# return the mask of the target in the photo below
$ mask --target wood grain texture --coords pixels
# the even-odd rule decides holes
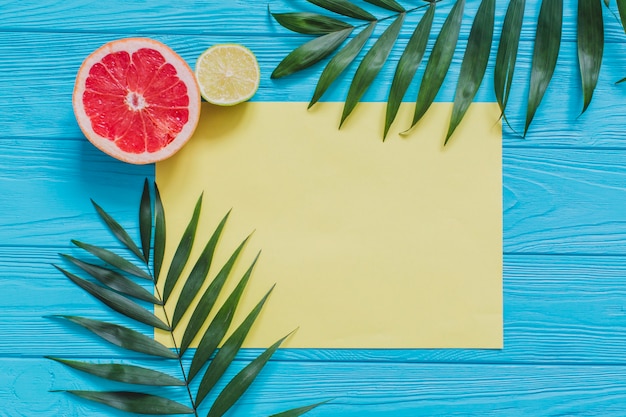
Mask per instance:
[[[616,17],[604,8],[607,45],[598,87],[588,113],[578,116],[582,107],[575,43],[576,1],[565,1],[563,42],[555,76],[526,139],[504,128],[503,159],[505,349],[496,350],[280,350],[258,382],[229,416],[258,416],[325,399],[333,399],[329,404],[312,412],[308,416],[370,417],[437,416],[624,416],[626,408],[626,174],[626,107],[624,101],[626,84],[613,84],[626,75],[626,36]],[[176,1],[0,0],[0,196],[0,326],[5,336],[0,341],[0,417],[65,416],[125,416],[120,413],[47,390],[88,387],[102,389],[120,386],[81,375],[41,357],[46,354],[103,361],[110,358],[161,366],[98,341],[76,327],[44,316],[55,314],[76,314],[125,322],[72,285],[49,264],[60,262],[57,252],[79,253],[70,244],[71,237],[116,249],[115,239],[105,230],[88,200],[93,198],[137,236],[136,211],[143,178],[154,176],[154,166],[129,166],[100,153],[84,139],[74,119],[71,103],[74,76],[84,57],[105,42],[126,36],[148,36],[163,41],[177,51],[192,67],[201,51],[216,43],[233,42],[248,45],[258,57],[262,73],[261,87],[254,100],[307,102],[322,68],[316,67],[283,80],[269,80],[270,72],[289,51],[307,38],[282,29],[268,16],[268,2],[273,11],[318,10],[303,0],[250,1],[184,0]],[[528,1],[509,117],[515,129],[522,129],[534,30],[540,0]],[[388,64],[363,100],[384,101],[394,68]],[[451,101],[463,53],[458,49],[438,101]],[[396,62],[419,14],[410,14],[390,58]],[[494,50],[486,78],[477,95],[478,101],[493,101],[492,86]],[[465,46],[473,14],[480,0],[468,0],[459,43]],[[349,88],[345,78],[323,98],[327,101],[343,100]],[[441,2],[434,24],[431,46],[452,3]],[[255,350],[243,351],[230,375],[260,352]],[[500,29],[505,11],[504,3],[497,3],[496,29]],[[405,100],[412,101],[418,86],[413,84]],[[380,15],[375,7],[354,0]],[[399,0],[407,5],[421,2]]]

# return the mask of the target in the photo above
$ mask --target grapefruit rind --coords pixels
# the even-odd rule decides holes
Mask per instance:
[[[194,73],[203,99],[212,104],[222,106],[233,106],[250,100],[258,90],[260,82],[260,69],[255,54],[248,48],[240,44],[227,43],[212,45],[198,57]],[[224,94],[224,91],[230,84],[239,84],[232,87],[241,90],[236,93]],[[235,78],[234,82],[224,78],[224,71],[233,71]],[[232,55],[221,60],[218,55],[223,52]],[[237,59],[244,61],[235,66]]]
[[[96,147],[105,153],[117,159],[134,164],[148,164],[163,160],[171,156],[183,147],[193,134],[197,126],[200,117],[201,99],[199,88],[193,71],[181,57],[165,44],[149,38],[127,38],[110,42],[102,46],[89,55],[81,65],[76,78],[73,95],[73,108],[79,127],[88,140]],[[91,121],[85,110],[82,99],[86,89],[86,81],[89,75],[89,70],[106,56],[112,53],[123,51],[132,54],[142,48],[148,48],[156,50],[161,53],[167,63],[171,64],[176,70],[177,76],[187,87],[187,94],[189,98],[188,111],[188,120],[181,130],[169,144],[155,152],[130,153],[122,150],[109,138],[100,135],[94,131]]]

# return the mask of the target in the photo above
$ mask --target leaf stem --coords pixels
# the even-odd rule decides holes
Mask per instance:
[[[429,6],[431,2],[436,3],[437,3],[443,0],[436,0],[432,1],[427,1],[426,4],[409,9],[403,12],[394,13],[384,17],[375,20],[376,23],[391,19],[395,19],[399,15],[403,13],[408,15],[409,14],[427,7],[429,7]],[[371,22],[367,22],[359,25],[356,25],[355,28],[360,28],[367,27]]]
[[[156,294],[157,298],[162,302],[161,306],[164,316],[165,322],[170,329],[169,331],[170,335],[179,363],[185,385],[195,417],[198,417],[197,407],[192,394],[190,387],[189,380],[182,361],[182,357],[174,335],[174,329],[166,309],[161,292],[156,284],[155,278],[153,276],[154,287]],[[151,276],[153,271],[150,271]]]

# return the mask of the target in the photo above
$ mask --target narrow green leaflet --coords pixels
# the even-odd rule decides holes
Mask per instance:
[[[412,128],[422,118],[433,102],[442,84],[447,73],[452,60],[458,39],[465,5],[465,0],[457,0],[445,21],[435,43],[428,61],[418,94],[413,120],[411,126]]]
[[[259,302],[233,333],[224,343],[211,362],[200,383],[196,398],[196,406],[201,403],[219,380],[235,358],[251,328],[273,289],[273,286],[264,297]]]
[[[120,325],[100,321],[77,316],[59,316],[86,329],[107,341],[117,346],[128,350],[169,359],[178,359],[178,357],[174,352],[152,338],[144,335],[136,331]]]
[[[140,414],[162,415],[185,414],[193,414],[194,410],[186,406],[171,400],[158,396],[134,392],[116,391],[94,391],[68,390],[67,392],[84,399],[104,404],[113,408],[128,412]]]
[[[329,55],[340,46],[354,29],[350,28],[330,33],[314,39],[302,45],[294,50],[285,57],[274,70],[271,75],[272,79],[284,77],[309,67],[320,61]]]
[[[436,3],[432,2],[417,26],[408,42],[406,47],[398,62],[390,90],[387,105],[383,141],[397,115],[399,108],[409,86],[423,58],[426,48],[433,21]]]
[[[363,9],[347,0],[306,0],[309,2],[333,12],[339,14],[361,20],[373,21],[377,19],[375,16]]]
[[[94,207],[99,215],[117,239],[122,243],[130,250],[140,259],[144,262],[146,262],[144,256],[140,250],[122,226],[107,213],[93,200],[91,200]]]
[[[185,386],[185,382],[179,379],[164,373],[141,367],[132,365],[116,364],[97,364],[80,361],[69,360],[52,357],[47,358],[58,362],[77,370],[109,380],[138,385],[163,386]]]
[[[151,204],[150,189],[148,180],[146,179],[144,183],[144,186],[140,202],[139,213],[139,226],[143,257],[147,265],[149,261],[152,229],[152,209]]]
[[[307,108],[309,108],[319,101],[322,96],[337,78],[354,60],[370,37],[376,25],[376,22],[372,22],[356,36],[345,45],[328,63],[324,69],[318,81],[312,98]]]
[[[190,255],[194,240],[201,210],[202,200],[202,194],[197,201],[193,213],[192,217],[184,231],[169,268],[164,285],[163,294],[163,302],[166,303],[171,293],[183,270]]]
[[[152,293],[136,283],[115,271],[96,265],[84,262],[69,255],[61,254],[63,258],[80,268],[99,281],[103,284],[116,291],[130,296],[135,298],[155,304],[163,304]]]
[[[296,13],[271,13],[275,20],[282,26],[292,31],[299,33],[313,35],[321,35],[345,29],[354,28],[349,24],[333,18],[314,13],[304,12],[298,12]]]
[[[519,45],[526,0],[511,0],[508,6],[503,25],[499,44],[496,59],[494,75],[494,91],[502,116],[506,119],[505,112],[508,101],[513,79]]]
[[[287,335],[275,343],[267,349],[237,374],[226,386],[220,393],[213,404],[206,417],[221,417],[230,409],[249,387],[271,357],[282,343],[290,335]]]
[[[587,0],[578,2],[578,29],[577,38],[578,58],[581,76],[584,103],[582,112],[584,113],[590,104],[598,79],[602,61],[604,42],[604,32],[602,10],[602,5],[600,0]]]
[[[210,284],[199,301],[185,329],[181,343],[180,350],[182,356],[198,333],[203,324],[210,313],[238,257],[249,238],[248,236],[234,252]]]
[[[626,0],[617,0],[617,5],[619,14],[623,29],[626,31]]]
[[[448,142],[451,136],[463,118],[475,96],[482,82],[486,69],[489,58],[494,30],[495,10],[495,0],[482,0],[478,10],[471,29],[460,72],[455,95],[451,119],[444,143],[444,146]]]
[[[394,0],[363,0],[366,2],[377,6],[388,10],[397,12],[401,13],[406,11],[404,7]]]
[[[339,127],[341,127],[347,118],[352,112],[358,103],[378,74],[386,62],[389,55],[395,43],[402,26],[405,17],[405,13],[401,13],[387,29],[382,34],[365,56],[358,67],[350,87],[345,103]]]
[[[258,259],[258,254],[252,264],[246,272],[236,287],[216,314],[202,338],[192,359],[188,375],[190,381],[194,378],[215,351],[228,330],[242,294],[248,282],[255,264]]]
[[[92,245],[75,240],[70,241],[75,245],[89,252],[103,261],[116,268],[135,276],[152,281],[152,277],[140,268],[118,255],[108,250]]]
[[[315,404],[310,405],[296,408],[275,414],[269,417],[298,417],[314,409],[315,408],[328,402],[329,401],[320,402]]]
[[[209,271],[217,244],[230,213],[230,210],[223,218],[204,248],[188,277],[184,285],[180,295],[177,301],[172,320],[172,328],[175,328],[195,297],[205,281]]]
[[[563,7],[563,0],[551,0],[542,2],[538,18],[532,62],[528,103],[524,133],[526,134],[552,77],[557,61],[560,47],[562,27]]]
[[[610,0],[604,0],[604,3],[607,8],[611,7],[610,6]]]
[[[154,233],[153,262],[154,282],[158,282],[162,265],[165,250],[166,234],[166,226],[164,209],[158,187],[155,182],[155,220]]]
[[[145,324],[165,330],[170,330],[170,328],[152,313],[134,302],[115,292],[85,280],[55,265],[54,266],[73,282],[112,309],[128,317]]]

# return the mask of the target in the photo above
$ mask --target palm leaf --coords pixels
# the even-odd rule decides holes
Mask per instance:
[[[353,28],[349,28],[327,34],[312,40],[304,44],[297,48],[285,57],[274,70],[271,75],[272,79],[284,77],[311,66],[325,58],[340,46],[353,30]]]
[[[60,254],[63,258],[75,265],[108,287],[116,291],[141,300],[156,304],[161,304],[163,303],[150,292],[141,286],[117,272],[107,268],[85,262],[66,254]]]
[[[401,13],[394,21],[384,32],[364,57],[356,72],[350,87],[345,103],[340,123],[340,127],[351,113],[376,77],[384,65],[394,45],[403,23],[405,14]]]
[[[494,92],[502,115],[506,121],[505,111],[507,106],[513,78],[518,51],[526,0],[511,0],[508,6],[503,25],[497,53],[494,74]]]
[[[376,20],[376,17],[370,13],[356,5],[346,0],[306,0],[309,2],[333,12],[339,14],[361,20],[372,21]]]
[[[311,35],[321,35],[345,29],[353,28],[353,26],[337,19],[314,13],[301,12],[299,13],[272,13],[272,17],[282,26],[292,31],[299,33]]]
[[[328,402],[329,401],[325,401],[306,406],[300,407],[274,414],[269,417],[298,417],[314,409],[315,408]]]
[[[172,320],[172,328],[175,328],[184,314],[187,310],[197,293],[204,283],[209,271],[217,244],[229,215],[230,210],[224,217],[219,224],[203,250],[188,277],[184,285],[180,295],[177,301]]]
[[[617,2],[618,11],[622,25],[623,28],[626,32],[626,0],[617,0],[616,4]]]
[[[155,283],[158,282],[162,265],[165,250],[166,234],[166,228],[165,213],[158,187],[155,183],[155,201],[154,238],[153,259],[154,279]]]
[[[472,26],[469,37],[458,80],[450,123],[444,144],[446,144],[461,121],[474,98],[483,79],[489,58],[493,36],[495,15],[495,0],[482,0]]]
[[[398,62],[390,90],[386,109],[385,128],[384,126],[383,140],[385,139],[390,128],[397,115],[400,105],[413,78],[423,58],[426,48],[433,21],[436,4],[435,2],[431,2],[426,12],[420,21],[409,40],[405,49]]]
[[[147,178],[144,183],[144,186],[140,202],[139,215],[139,226],[143,257],[147,265],[149,261],[152,229],[152,212],[150,190]]]
[[[200,383],[196,398],[196,405],[198,405],[206,398],[207,394],[211,391],[235,358],[241,347],[252,326],[256,320],[262,308],[273,289],[273,286],[264,297],[259,302],[228,339],[224,343],[211,362]]]
[[[105,340],[117,346],[128,350],[169,359],[178,359],[177,355],[169,349],[157,341],[138,332],[120,325],[105,322],[77,316],[59,316],[82,327]]]
[[[201,209],[202,201],[202,194],[197,201],[194,209],[192,217],[183,233],[178,246],[174,254],[165,280],[163,292],[163,302],[166,303],[185,266],[190,255],[195,237]]]
[[[75,240],[70,241],[78,247],[89,252],[103,261],[116,268],[135,276],[152,281],[152,277],[147,273],[132,263],[118,255],[108,250],[92,245]]]
[[[405,8],[394,0],[363,0],[366,2],[377,6],[391,11],[400,12],[398,13],[406,12]]]
[[[199,301],[186,327],[181,341],[180,352],[182,356],[198,333],[203,324],[210,313],[233,267],[249,237],[242,242],[209,285]]]
[[[340,74],[344,72],[347,68],[354,60],[361,50],[373,32],[377,22],[372,22],[356,36],[345,45],[328,63],[324,69],[318,81],[312,98],[308,106],[309,108],[319,101],[319,100]]]
[[[598,80],[602,59],[604,43],[604,32],[602,10],[602,5],[600,0],[578,1],[578,30],[577,37],[578,57],[581,76],[584,103],[582,112],[584,113],[590,104]]]
[[[276,342],[262,353],[243,369],[232,379],[220,393],[213,404],[207,416],[208,417],[221,417],[230,409],[249,387],[272,356],[285,339],[289,336],[291,333]]]
[[[135,392],[117,391],[97,391],[67,390],[67,392],[84,399],[104,404],[113,408],[128,412],[140,414],[164,415],[183,414],[193,414],[194,410],[186,406],[163,397]]]
[[[145,324],[165,330],[170,330],[170,327],[149,311],[121,295],[113,291],[97,285],[83,279],[55,265],[54,266],[73,282],[80,287],[112,309],[128,317]]]
[[[465,0],[457,0],[450,13],[446,19],[438,36],[428,61],[418,94],[415,110],[411,127],[415,126],[420,119],[422,118],[433,102],[441,86],[446,75],[452,60],[458,39],[464,10]]]
[[[144,262],[146,262],[145,257],[129,235],[122,226],[107,213],[93,200],[91,201],[97,212],[102,219],[117,239],[122,243],[130,250],[140,259]]]
[[[258,259],[258,254],[252,264],[241,279],[236,287],[216,314],[202,338],[194,355],[189,370],[188,377],[190,381],[193,379],[213,354],[221,342],[227,331],[230,325],[242,294],[248,282],[255,264]]]
[[[541,5],[536,32],[534,49],[533,54],[526,120],[524,134],[526,134],[530,125],[546,91],[555,69],[560,47],[562,26],[563,8],[563,0],[552,0],[548,1],[543,1]]]
[[[164,373],[141,367],[132,365],[116,364],[97,364],[80,361],[62,359],[53,357],[46,358],[56,361],[74,369],[109,380],[131,384],[155,386],[185,386],[185,382],[179,379]]]

